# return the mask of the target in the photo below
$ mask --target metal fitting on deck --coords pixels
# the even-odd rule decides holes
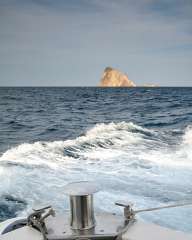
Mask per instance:
[[[99,189],[98,187],[95,183],[91,182],[83,181],[79,181],[81,182],[77,182],[66,185],[64,191],[65,194],[69,195],[70,199],[70,219],[71,217],[70,224],[71,228],[75,230],[86,230],[95,227],[96,222],[95,221],[94,213],[93,198],[93,194],[100,190]]]

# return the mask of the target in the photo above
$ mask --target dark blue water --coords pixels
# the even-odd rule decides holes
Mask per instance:
[[[53,88],[0,88],[0,219],[4,220],[8,218],[26,214],[36,204],[42,204],[51,203],[59,212],[68,206],[61,190],[67,182],[82,180],[93,180],[102,185],[103,189],[96,197],[96,205],[98,209],[103,209],[107,211],[120,211],[112,204],[119,199],[129,199],[136,204],[135,208],[148,207],[192,199],[192,88]],[[145,214],[140,217],[153,222],[176,229],[192,232],[191,220],[192,216],[192,210],[188,208],[172,209]]]

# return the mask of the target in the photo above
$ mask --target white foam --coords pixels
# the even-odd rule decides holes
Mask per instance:
[[[185,133],[183,137],[183,143],[189,145],[192,149],[192,126],[191,125],[187,127],[185,131]]]
[[[155,132],[152,130],[150,130],[137,125],[131,122],[126,123],[126,122],[122,121],[124,122],[117,123],[111,122],[113,123],[106,124],[102,123],[100,124],[96,124],[96,126],[89,130],[86,135],[89,136],[94,136],[100,134],[107,133],[111,133],[112,131],[131,130],[137,130],[147,132]]]
[[[26,143],[20,145],[16,147],[12,148],[8,150],[0,157],[0,161],[11,161],[19,163],[30,164],[43,165],[48,165],[53,168],[57,166],[57,162],[61,162],[65,161],[69,158],[65,156],[63,154],[64,147],[68,147],[73,146],[74,148],[78,148],[80,144],[86,143],[90,143],[98,149],[97,141],[101,140],[105,146],[105,140],[111,140],[114,144],[118,145],[122,145],[134,143],[138,142],[141,138],[139,134],[135,134],[127,131],[129,129],[138,129],[144,130],[144,129],[132,123],[127,123],[123,122],[118,124],[111,123],[107,125],[108,124],[98,124],[93,128],[88,131],[85,136],[79,137],[73,140],[62,141],[46,142],[36,142],[32,144]],[[80,156],[84,152],[79,152]],[[82,150],[86,153],[87,149]]]
[[[87,131],[85,135],[72,140],[48,142],[36,142],[31,144],[25,143],[6,151],[0,158],[0,162],[6,162],[21,163],[25,165],[38,165],[47,166],[56,170],[59,167],[65,167],[65,164],[77,159],[73,159],[73,155],[65,155],[64,150],[69,147],[72,147],[72,154],[74,150],[80,158],[101,159],[103,160],[119,158],[126,156],[129,161],[137,159],[139,161],[147,161],[155,163],[153,164],[180,166],[192,166],[191,158],[192,158],[192,127],[187,127],[183,136],[183,141],[173,148],[162,146],[160,141],[159,143],[159,138],[154,139],[145,138],[144,133],[150,133],[154,136],[158,136],[157,131],[150,130],[136,125],[132,123],[120,122],[121,123],[99,124]],[[87,147],[85,146],[81,147],[84,143],[91,144]],[[136,132],[132,130],[137,130]]]

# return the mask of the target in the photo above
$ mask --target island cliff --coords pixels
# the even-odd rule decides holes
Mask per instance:
[[[104,87],[134,87],[136,86],[134,82],[130,80],[129,80],[127,75],[113,68],[109,67],[107,67],[106,69],[105,67],[104,74],[103,72],[102,78],[100,82],[99,86]]]

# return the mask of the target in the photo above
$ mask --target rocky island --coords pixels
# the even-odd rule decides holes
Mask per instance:
[[[109,67],[106,67],[102,76],[102,78],[99,85],[101,87],[135,87],[136,85],[133,81],[129,80],[127,75],[123,73],[116,69]]]

